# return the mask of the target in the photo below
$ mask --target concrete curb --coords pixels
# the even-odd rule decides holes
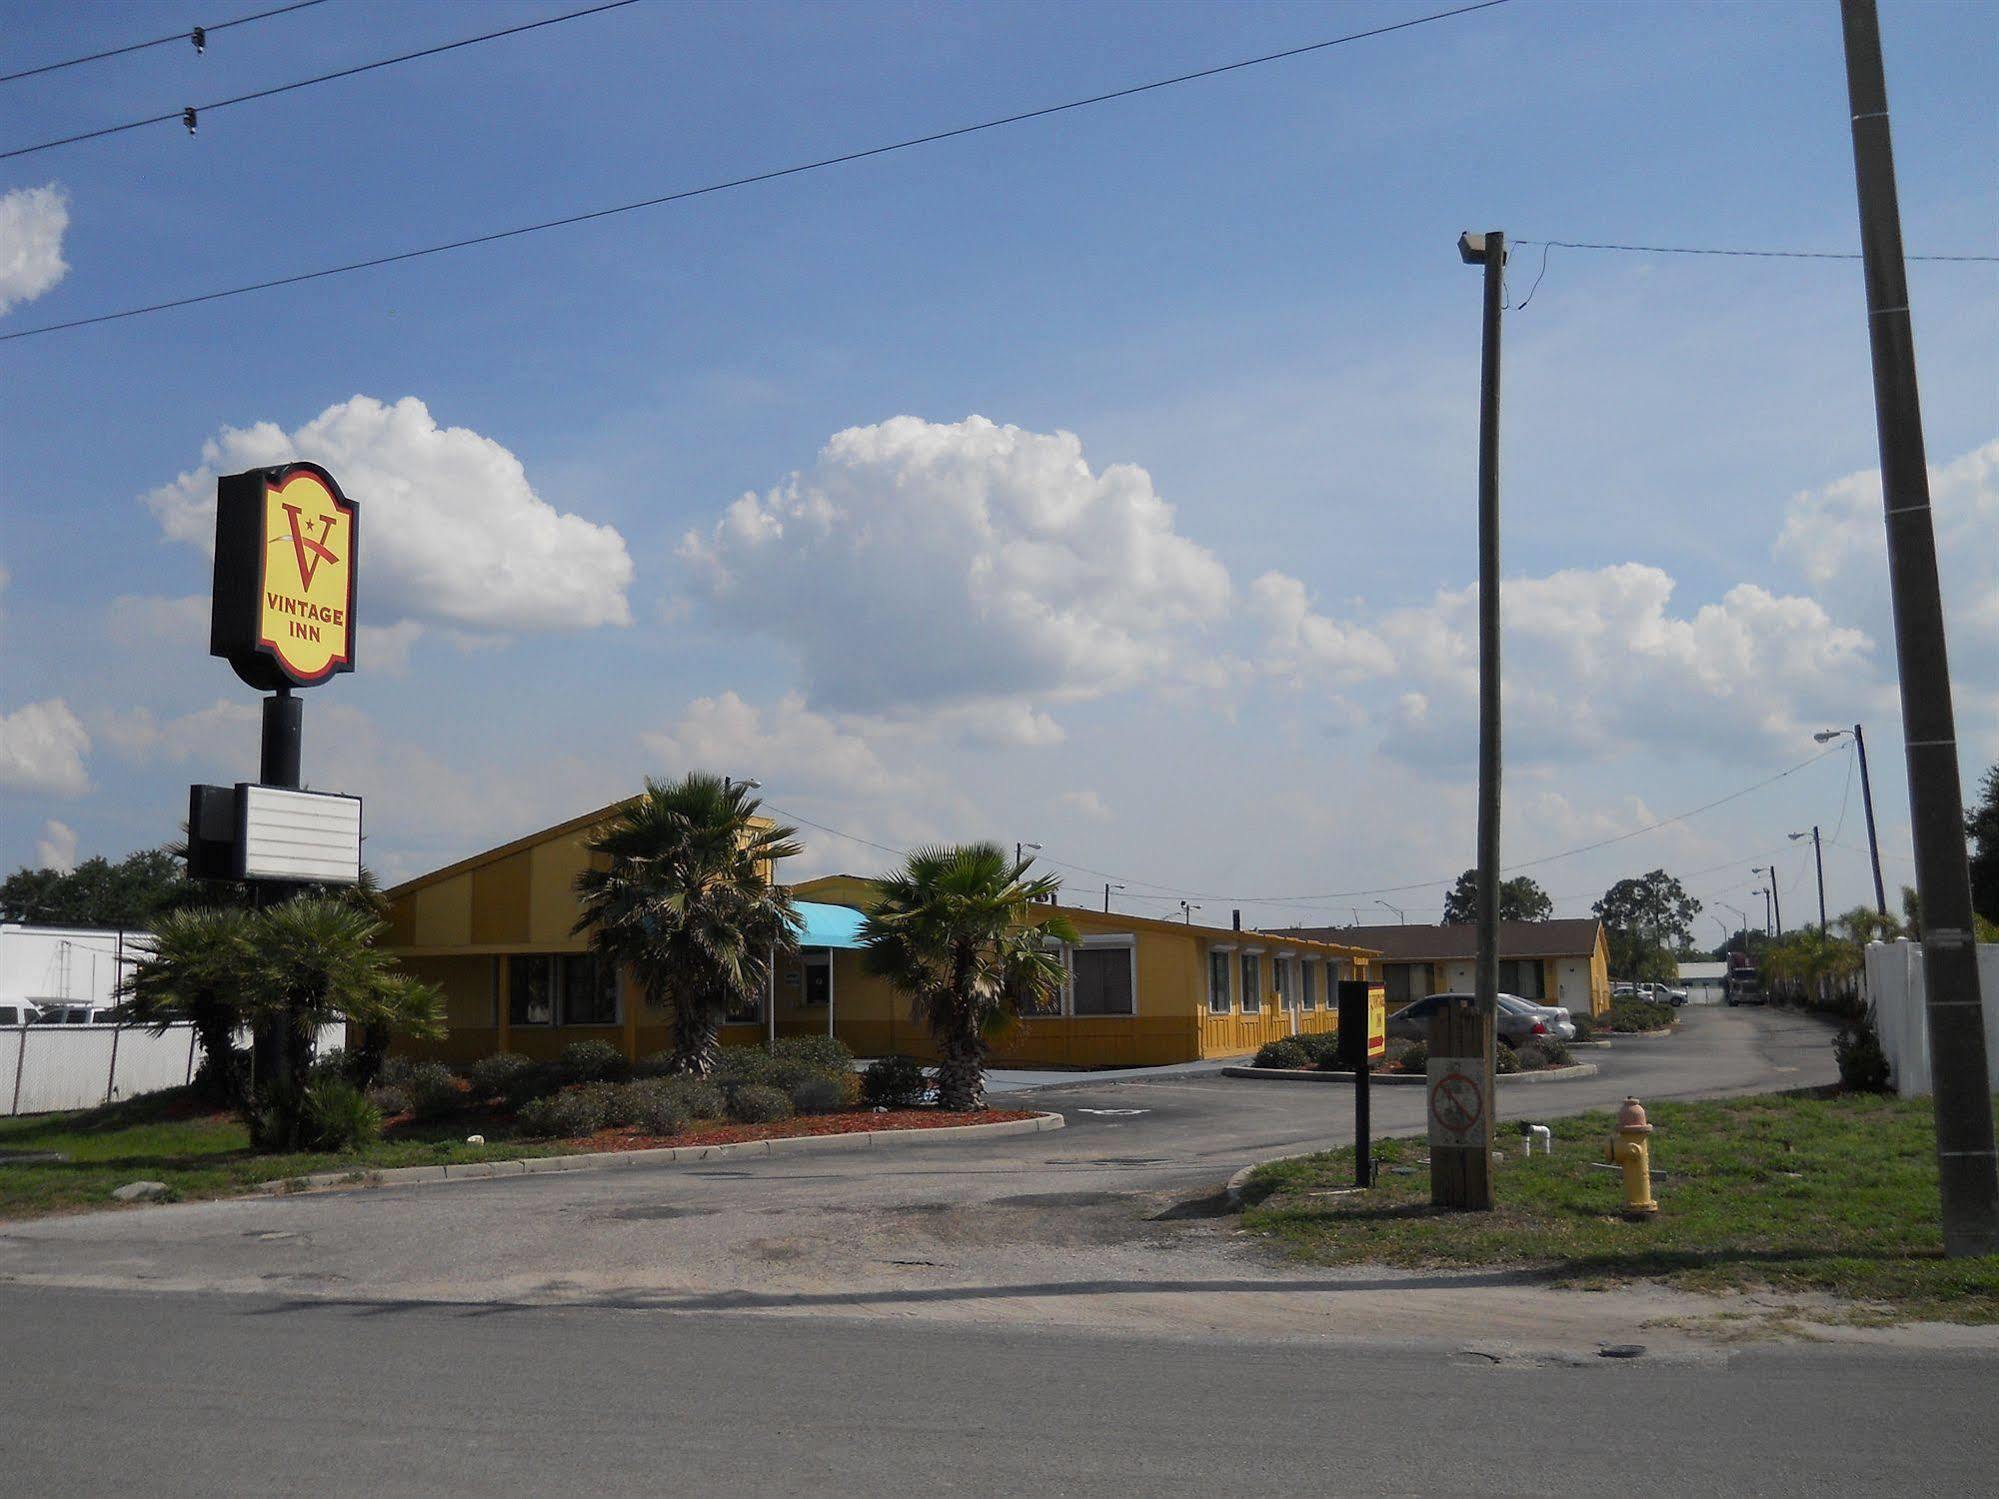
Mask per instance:
[[[262,1183],[252,1190],[271,1195],[290,1195],[308,1191],[359,1189],[571,1171],[596,1171],[671,1166],[734,1158],[961,1143],[969,1137],[988,1138],[1046,1132],[1065,1127],[1066,1121],[1060,1113],[1042,1111],[1027,1119],[918,1129],[858,1131],[835,1135],[801,1136],[711,1144],[392,1168],[318,1173]]]
[[[1653,1039],[1670,1036],[1677,1033],[1678,1028],[1677,1021],[1675,1025],[1660,1029],[1636,1032],[1612,1032],[1613,1037],[1621,1040],[1638,1039]]]
[[[1259,1080],[1319,1083],[1352,1083],[1356,1075],[1350,1072],[1242,1067],[1222,1068],[1224,1076],[1250,1078]],[[1599,1070],[1595,1063],[1578,1063],[1568,1067],[1499,1075],[1498,1080],[1503,1083],[1551,1081],[1592,1076]],[[1374,1085],[1407,1086],[1423,1086],[1427,1080],[1423,1075],[1400,1073],[1371,1074]]]

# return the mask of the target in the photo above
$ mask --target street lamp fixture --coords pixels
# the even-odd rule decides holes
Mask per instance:
[[[1378,899],[1374,903],[1391,911],[1398,916],[1400,922],[1406,925],[1406,913],[1400,908],[1394,906],[1384,900]]]

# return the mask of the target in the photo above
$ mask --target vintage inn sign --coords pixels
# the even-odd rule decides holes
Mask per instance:
[[[315,685],[354,668],[354,610],[358,513],[328,472],[314,463],[298,462],[219,478],[210,653],[227,659],[243,682],[262,691]]]

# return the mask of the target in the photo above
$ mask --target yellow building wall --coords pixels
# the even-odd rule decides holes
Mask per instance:
[[[463,1063],[502,1049],[547,1059],[576,1039],[613,1039],[635,1059],[670,1046],[669,1016],[647,1008],[627,981],[620,1027],[510,1026],[507,955],[585,951],[588,938],[571,933],[578,911],[574,880],[588,865],[587,841],[611,808],[390,891],[389,947],[416,975],[444,989],[450,1034],[438,1043],[400,1043],[398,1050]],[[1048,1016],[1022,1020],[995,1048],[996,1065],[1153,1065],[1250,1053],[1269,1039],[1335,1029],[1322,961],[1315,987],[1318,1006],[1293,1018],[1268,987],[1262,1014],[1244,1015],[1233,993],[1229,1015],[1211,1015],[1206,1004],[1209,945],[1260,937],[1109,913],[1060,908],[1082,937],[1129,937],[1136,959],[1135,1014],[1128,1016]],[[885,980],[866,972],[860,951],[840,950],[832,956],[835,1033],[859,1056],[903,1054],[934,1059],[928,1030],[911,1020],[908,1001]],[[775,1031],[781,1036],[825,1033],[826,1009],[805,1004],[804,960],[780,963],[774,986]],[[833,875],[795,888],[798,897],[866,909],[875,896],[871,880]],[[1356,976],[1367,976],[1368,955],[1358,949],[1286,941],[1281,948],[1346,960]],[[761,1044],[768,1021],[726,1024],[723,1044]],[[1263,980],[1273,983],[1267,957]]]

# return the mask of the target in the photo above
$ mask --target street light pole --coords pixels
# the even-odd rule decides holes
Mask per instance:
[[[1890,577],[1922,931],[1943,1238],[1951,1257],[1999,1253],[1999,1150],[1995,1144],[1955,727],[1878,17],[1875,0],[1841,0]]]
[[[1820,920],[1819,924],[1820,934],[1824,935],[1827,925],[1823,873],[1822,847],[1819,826],[1814,824],[1809,835],[1812,840],[1816,867],[1818,900]],[[1808,835],[1797,831],[1788,836],[1793,840],[1800,840]]]
[[[1883,917],[1888,916],[1871,790],[1871,780],[1862,725],[1856,723],[1850,730],[1838,729],[1822,731],[1814,735],[1815,742],[1824,743],[1850,734],[1856,746],[1863,789],[1863,799],[1868,835],[1870,857],[1878,912]]]
[[[1777,890],[1778,872],[1776,866],[1752,866],[1752,872],[1765,876],[1774,920],[1775,935],[1779,940],[1784,935],[1781,917],[1781,897]]]

